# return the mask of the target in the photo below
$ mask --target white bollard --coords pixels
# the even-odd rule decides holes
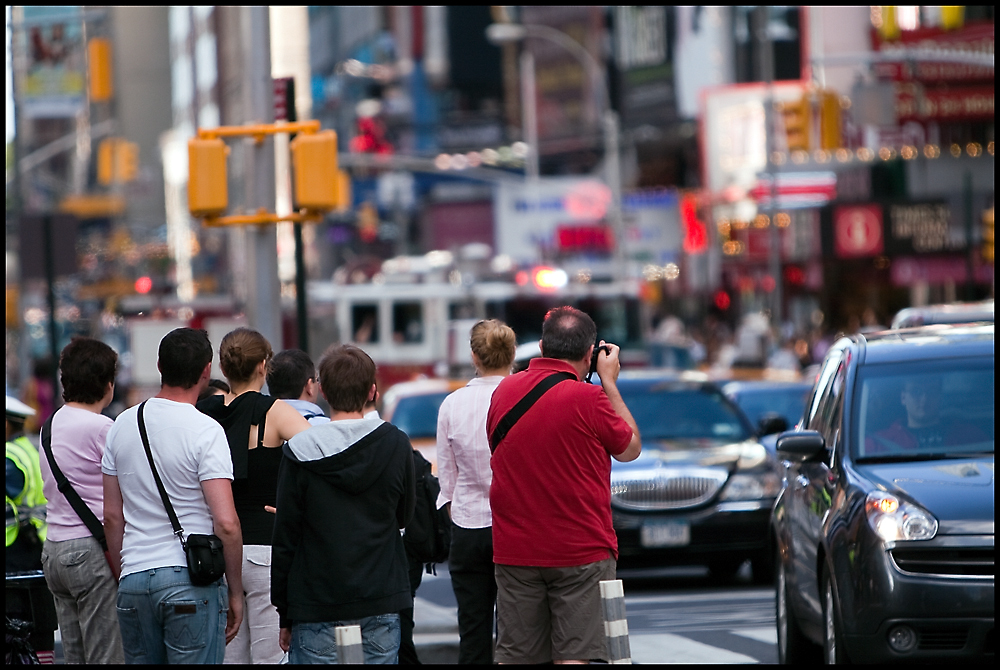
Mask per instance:
[[[337,658],[337,664],[364,664],[364,658],[362,644],[361,628],[357,625],[335,626],[335,639]]]
[[[600,585],[600,591],[609,658],[610,664],[632,664],[626,615],[623,584],[622,580],[601,580]]]

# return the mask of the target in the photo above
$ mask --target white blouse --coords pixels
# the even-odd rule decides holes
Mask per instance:
[[[437,501],[438,509],[450,502],[452,519],[457,526],[470,529],[491,527],[492,521],[489,496],[492,474],[490,463],[491,454],[486,433],[486,419],[493,393],[503,378],[502,375],[472,379],[466,386],[455,391],[445,398],[439,410],[437,428],[437,459],[438,475],[441,489]]]

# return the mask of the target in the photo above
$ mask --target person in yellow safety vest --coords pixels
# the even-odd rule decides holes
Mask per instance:
[[[41,569],[41,550],[46,534],[46,500],[44,496],[38,449],[23,432],[26,418],[36,413],[31,407],[8,395],[6,399],[6,526],[5,530],[6,548],[5,554],[6,572],[16,572]]]

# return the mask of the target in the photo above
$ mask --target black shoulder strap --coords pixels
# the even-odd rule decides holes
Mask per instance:
[[[56,463],[51,447],[51,431],[54,414],[48,418],[41,431],[41,441],[50,469],[56,480],[58,489],[65,497],[84,524],[101,545],[103,550],[107,551],[107,544],[103,527],[96,515],[82,499]]]
[[[578,379],[576,375],[568,372],[557,372],[544,378],[501,418],[493,432],[489,437],[491,453],[495,452],[500,443],[515,424],[535,403],[541,396],[557,384],[563,381]]]
[[[183,547],[185,543],[182,528],[171,504],[156,468],[152,455],[143,416],[143,411],[146,401],[143,401],[138,408],[138,425],[145,452],[150,465],[155,482],[157,486],[163,503],[171,522],[174,534],[178,537]]]

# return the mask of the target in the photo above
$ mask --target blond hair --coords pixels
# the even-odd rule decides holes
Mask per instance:
[[[479,321],[470,331],[470,342],[471,348],[485,369],[494,370],[511,367],[514,359],[516,346],[516,338],[513,330],[503,322],[495,319]]]

